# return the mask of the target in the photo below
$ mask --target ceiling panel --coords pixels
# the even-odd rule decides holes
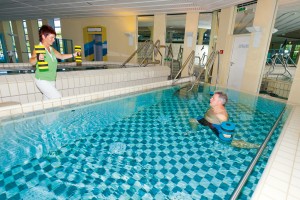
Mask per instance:
[[[101,16],[151,15],[159,13],[173,14],[178,13],[185,13],[190,11],[209,12],[234,5],[251,1],[249,0],[1,0],[0,20],[16,20],[27,19],[50,18],[67,18]],[[296,34],[300,40],[300,30],[298,35],[297,32],[300,28],[300,0],[279,0],[278,6],[278,11],[275,23],[275,28],[279,30],[273,35],[280,37],[289,37],[288,33],[293,32],[293,38]]]
[[[277,16],[276,16],[274,28],[276,29],[276,31],[273,35],[273,37],[282,38],[281,40],[287,39],[294,40],[299,40],[300,38],[300,0],[279,0]]]
[[[35,19],[38,14],[40,18],[44,18],[44,14],[46,11],[46,16],[55,18],[56,17],[79,17],[86,16],[86,13],[90,13],[90,17],[96,14],[96,16],[107,16],[142,15],[160,13],[172,13],[194,11],[208,12],[211,11],[237,4],[247,2],[247,0],[50,0],[1,0],[0,20]]]

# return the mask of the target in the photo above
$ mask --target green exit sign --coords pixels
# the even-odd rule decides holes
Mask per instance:
[[[247,8],[245,7],[239,7],[238,9],[237,7],[237,12],[239,12],[247,10]]]

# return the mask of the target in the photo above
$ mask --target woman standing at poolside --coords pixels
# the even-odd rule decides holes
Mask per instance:
[[[61,93],[55,88],[55,84],[57,73],[57,59],[68,59],[77,56],[78,52],[71,54],[62,54],[57,51],[51,46],[55,40],[56,34],[55,30],[51,26],[47,25],[43,25],[39,30],[39,37],[40,45],[44,45],[46,53],[44,54],[37,54],[35,50],[33,50],[32,55],[29,61],[32,65],[36,65],[35,77],[35,81],[36,85],[43,95],[43,100],[58,98],[62,97]],[[38,59],[39,60],[48,62],[48,70],[40,70],[37,64]],[[39,58],[36,57],[39,56]]]

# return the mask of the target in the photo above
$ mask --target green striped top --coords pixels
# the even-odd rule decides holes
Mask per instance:
[[[36,65],[35,78],[41,80],[54,81],[56,80],[57,70],[57,63],[58,63],[54,52],[52,47],[50,47],[50,54],[46,49],[46,53],[44,57],[44,61],[48,62],[48,68],[50,69],[44,70],[40,70],[38,67],[38,62]]]

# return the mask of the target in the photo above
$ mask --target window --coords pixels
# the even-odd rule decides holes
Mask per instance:
[[[28,56],[29,59],[31,56],[31,50],[29,40],[27,25],[26,20],[22,20],[24,21],[22,22],[25,36],[25,42]]]
[[[10,32],[9,35],[11,36],[12,40],[12,49],[10,50],[8,50],[9,62],[12,62],[13,58],[13,56],[14,54],[16,58],[16,62],[18,62],[18,55],[16,49],[15,38],[13,37],[17,36],[13,33],[12,23],[13,22],[9,21]]]
[[[57,40],[58,40],[60,53],[64,53],[63,43],[61,31],[61,27],[60,18],[54,18],[54,27],[56,32],[56,36]]]
[[[43,24],[42,19],[38,19],[37,21],[38,25],[39,30]]]

